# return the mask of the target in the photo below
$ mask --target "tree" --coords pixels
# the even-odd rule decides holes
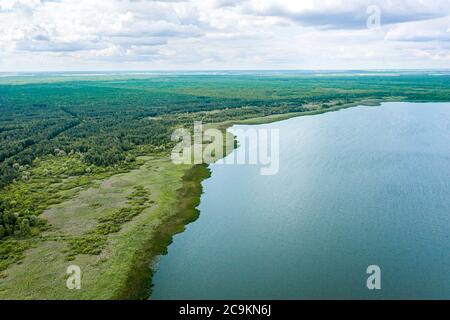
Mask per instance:
[[[21,223],[20,224],[20,233],[22,236],[26,236],[30,234],[31,233],[31,229],[30,224],[28,219],[22,219]]]

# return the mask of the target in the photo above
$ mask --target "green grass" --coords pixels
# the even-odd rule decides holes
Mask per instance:
[[[113,168],[101,168],[92,166],[88,168],[82,161],[80,155],[76,154],[70,156],[60,157],[52,156],[36,160],[33,166],[22,169],[28,179],[15,181],[6,188],[0,190],[0,197],[9,203],[11,212],[18,221],[28,221],[31,227],[24,232],[16,229],[13,234],[0,240],[0,274],[12,263],[21,261],[24,256],[25,250],[29,249],[34,240],[50,227],[42,213],[50,206],[56,206],[61,203],[76,196],[81,190],[95,186],[102,180],[114,174],[121,172],[129,171],[134,166],[138,166],[139,162]]]
[[[188,166],[174,166],[167,157],[142,157],[143,165],[138,169],[115,175],[94,186],[76,193],[73,198],[64,201],[45,211],[42,217],[48,220],[51,227],[42,233],[35,245],[20,253],[24,257],[13,262],[3,273],[3,277],[0,281],[0,299],[89,299],[144,298],[148,294],[150,285],[149,276],[151,271],[146,263],[146,270],[137,268],[139,259],[150,261],[161,252],[162,245],[157,245],[152,252],[145,250],[149,245],[153,246],[155,239],[168,219],[177,214],[178,202],[178,191],[183,185],[182,178]],[[82,290],[70,290],[65,287],[66,269],[71,263],[80,266],[82,273]],[[129,285],[133,281],[139,282],[140,288]],[[139,213],[124,209],[139,207]],[[74,260],[68,262],[68,257]]]

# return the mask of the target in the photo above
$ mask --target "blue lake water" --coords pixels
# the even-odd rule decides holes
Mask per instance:
[[[280,170],[276,176],[262,176],[258,166],[211,165],[212,177],[203,183],[204,191],[199,208],[202,214],[197,221],[189,225],[184,233],[175,236],[166,256],[160,258],[154,278],[153,299],[304,299],[323,298],[350,299],[430,298],[450,299],[450,103],[387,103],[379,107],[358,107],[320,115],[301,117],[257,127],[262,128],[276,128],[280,130]],[[366,286],[368,265],[380,265],[382,290],[369,291]]]

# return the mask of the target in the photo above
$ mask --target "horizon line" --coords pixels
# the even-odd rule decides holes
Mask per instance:
[[[362,72],[360,71],[369,72],[398,72],[405,71],[403,72],[412,71],[450,71],[450,68],[388,68],[384,69],[376,68],[360,69],[362,68],[346,69],[270,69],[235,69],[229,68],[231,69],[147,69],[137,70],[131,69],[127,70],[113,69],[104,69],[82,70],[42,70],[8,71],[0,71],[0,74],[15,74],[38,73],[84,73],[103,72],[108,73],[115,72],[119,73],[132,72],[139,73],[150,72],[154,73],[159,72],[236,72]]]

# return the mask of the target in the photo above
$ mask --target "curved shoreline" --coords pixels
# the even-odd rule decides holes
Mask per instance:
[[[167,223],[162,223],[162,228],[158,231],[153,240],[147,247],[143,249],[143,254],[139,255],[134,263],[135,267],[127,280],[127,284],[116,297],[118,299],[151,299],[153,283],[153,275],[157,270],[148,266],[154,264],[159,256],[166,255],[175,235],[179,234],[185,231],[187,225],[196,221],[200,216],[200,212],[197,208],[201,201],[201,196],[203,193],[203,181],[211,177],[211,171],[208,164],[195,165],[186,170],[183,179],[183,185],[177,192],[179,198],[177,206],[178,212],[167,221]],[[366,100],[364,101],[347,104],[327,109],[307,112],[291,113],[273,115],[269,116],[252,118],[245,120],[233,120],[220,123],[213,123],[205,126],[209,128],[217,128],[226,133],[227,129],[235,125],[254,125],[271,123],[286,120],[297,117],[302,116],[316,115],[339,110],[363,105],[370,106],[379,106],[382,101],[370,101]],[[235,143],[232,148],[228,148],[222,157],[225,157],[236,149]]]
[[[207,163],[202,165],[195,165],[186,170],[183,179],[183,186],[177,192],[179,196],[177,207],[179,212],[174,216],[175,220],[172,219],[162,224],[162,228],[156,237],[158,243],[149,245],[149,250],[145,250],[136,263],[136,267],[130,275],[127,282],[128,284],[117,298],[120,299],[151,299],[151,294],[153,285],[152,278],[157,269],[147,267],[152,264],[162,255],[167,254],[168,248],[172,242],[175,235],[184,232],[187,225],[196,221],[200,216],[200,211],[196,208],[200,203],[203,192],[202,182],[211,177],[211,172]],[[231,120],[219,123],[212,123],[204,126],[208,128],[217,128],[225,132],[234,125],[253,125],[266,124],[286,120],[297,117],[317,115],[349,108],[361,106],[371,106],[375,107],[387,102],[409,102],[407,101],[399,101],[398,99],[370,100],[367,99],[326,109],[294,113],[279,114],[262,117],[257,117],[244,120]],[[236,145],[229,152],[224,154],[224,157],[234,150]],[[132,290],[138,286],[138,291]]]
[[[134,267],[127,277],[126,283],[113,298],[117,300],[140,300],[147,299],[151,296],[152,280],[154,269],[150,267],[158,257],[165,254],[175,235],[184,232],[186,226],[199,218],[200,213],[197,207],[200,203],[201,195],[203,191],[202,185],[202,181],[210,177],[211,172],[206,165],[194,165],[185,171],[181,188],[176,191],[178,199],[177,206],[178,210],[174,215],[167,217],[165,222],[162,222],[160,227],[151,237],[149,242],[135,255],[135,259],[132,264]]]
[[[441,159],[442,152],[446,152],[444,135],[436,139],[436,127],[445,131],[445,120],[449,105],[444,103],[383,103],[381,107],[373,108],[364,106],[316,117],[297,118],[267,126],[235,126],[233,130],[279,129],[286,154],[281,154],[282,172],[268,184],[252,167],[231,168],[221,164],[210,166],[214,178],[204,184],[205,193],[201,200],[201,219],[187,228],[187,232],[176,238],[168,256],[162,258],[154,282],[154,299],[201,299],[211,297],[219,299],[241,299],[275,296],[282,299],[296,296],[300,299],[324,296],[364,298],[371,295],[360,286],[360,279],[346,277],[350,269],[352,274],[364,273],[367,263],[372,263],[371,256],[381,257],[387,269],[393,269],[399,262],[409,266],[409,256],[402,253],[414,250],[415,234],[407,233],[403,223],[392,225],[392,216],[397,217],[414,228],[430,202],[443,204],[432,213],[446,217],[441,195],[435,198],[425,196],[416,202],[416,189],[404,190],[396,184],[395,190],[384,190],[383,186],[409,181],[411,168],[423,169],[413,179],[439,194],[445,195],[445,186],[438,178],[446,164]],[[445,269],[440,258],[445,250],[440,244],[445,236],[445,229],[429,225],[418,227],[430,241],[435,241],[437,280]],[[395,249],[397,254],[385,255],[385,246],[373,248],[372,242],[388,225],[387,246],[398,238],[405,247]],[[333,280],[338,285],[327,291],[327,281],[322,281],[317,270],[327,272],[338,259],[340,263]],[[325,245],[336,257],[325,255],[316,260],[316,251],[308,243]],[[421,141],[435,141],[437,145],[426,149],[427,157],[421,157]],[[395,270],[408,283],[414,282],[414,272]],[[387,198],[385,207],[372,206],[379,196]],[[398,285],[395,297],[409,296],[409,292]],[[371,217],[378,217],[373,229],[364,231],[367,224]],[[369,253],[345,259],[348,252]],[[278,273],[268,266],[274,261],[278,261]],[[230,263],[242,266],[241,271],[230,270]],[[257,200],[247,203],[249,193],[255,193]],[[347,293],[339,291],[340,283],[351,289]],[[445,294],[445,288],[437,286],[432,289]],[[367,163],[374,169],[366,178]],[[337,221],[343,212],[348,221]],[[337,194],[332,193],[336,186],[343,189]],[[288,185],[293,187],[288,193],[282,188]],[[239,132],[238,141],[248,137]],[[351,203],[347,202],[348,195],[355,196]],[[361,240],[356,244],[351,243],[352,237]],[[390,291],[384,298],[395,298]],[[354,185],[362,187],[354,194]],[[330,187],[322,188],[324,180]],[[317,219],[318,212],[326,218]],[[332,195],[325,205],[322,201]],[[428,289],[426,281],[420,284]],[[361,172],[366,179],[361,182]],[[403,194],[399,200],[397,192]],[[334,230],[330,237],[328,230]],[[302,269],[306,272],[295,272]]]

